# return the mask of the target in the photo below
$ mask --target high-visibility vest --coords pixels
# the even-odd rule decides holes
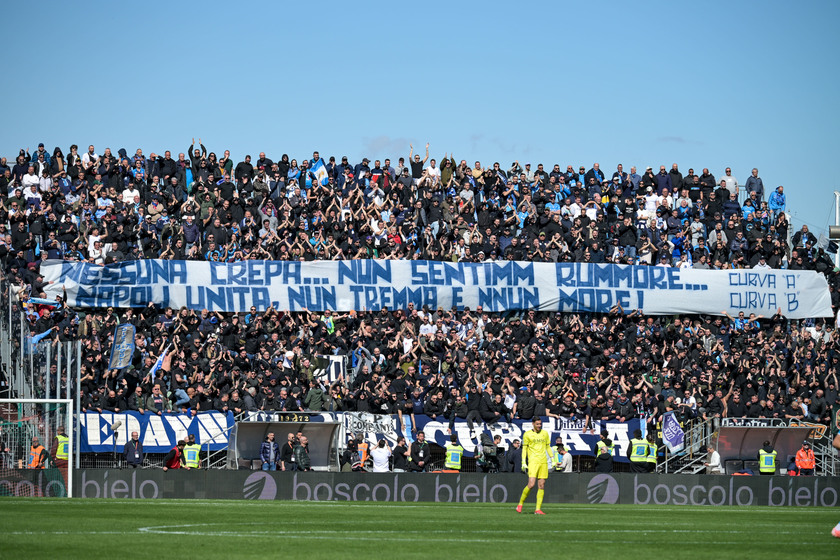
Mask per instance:
[[[69,457],[69,437],[65,435],[56,435],[56,439],[58,440],[58,443],[56,451],[56,459],[63,460],[67,460]]]
[[[776,459],[777,453],[774,449],[772,452],[767,452],[763,449],[759,449],[759,469],[761,473],[776,473]]]
[[[553,457],[553,461],[555,465],[559,465],[562,461],[562,457],[556,447],[554,448]]]
[[[647,457],[647,462],[652,463],[655,465],[657,461],[657,456],[658,450],[657,446],[655,442],[648,442],[649,453]]]
[[[815,469],[815,456],[812,450],[808,450],[800,449],[797,453],[795,458],[795,462],[798,468],[803,469]]]
[[[646,458],[648,454],[648,445],[646,440],[634,438],[630,440],[631,450],[631,454],[629,458],[630,462],[646,462]]]
[[[446,445],[445,464],[445,468],[449,469],[460,470],[461,468],[462,457],[464,449],[459,444],[447,443]]]
[[[41,461],[41,456],[45,449],[42,445],[36,446],[38,447],[31,446],[30,450],[28,468],[31,469],[41,468],[42,469],[46,467]]]
[[[614,456],[614,445],[607,446],[603,440],[599,440],[596,445],[597,452],[596,455],[599,455],[606,452],[611,456]]]
[[[200,451],[200,446],[197,444],[189,444],[184,447],[184,451],[185,465],[189,468],[199,468],[200,464],[200,459],[199,455]]]
[[[364,466],[369,456],[369,444],[366,442],[362,442],[358,444],[358,452],[360,457],[360,461]]]

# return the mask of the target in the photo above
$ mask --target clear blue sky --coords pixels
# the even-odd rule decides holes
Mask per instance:
[[[679,163],[681,170],[709,168],[718,178],[729,165],[742,185],[755,166],[769,189],[784,184],[796,227],[805,223],[820,232],[833,218],[833,191],[840,188],[840,175],[831,163],[840,154],[837,61],[840,50],[840,2],[525,2],[148,2],[136,3],[43,1],[36,10],[21,1],[4,6],[4,59],[7,70],[2,90],[4,130],[0,138],[0,154],[12,159],[21,147],[80,145],[150,151],[186,151],[193,135],[218,154],[229,148],[235,161],[262,151],[275,160],[283,153],[301,159],[318,150],[324,155],[397,159],[430,141],[433,158],[452,152],[457,159],[573,165],[600,163],[603,169]]]

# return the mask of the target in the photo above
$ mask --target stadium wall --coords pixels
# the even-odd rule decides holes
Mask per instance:
[[[74,496],[88,498],[131,499],[231,499],[410,502],[516,503],[526,480],[523,474],[507,474],[387,473],[383,474],[310,472],[302,473],[250,471],[193,470],[189,471],[83,469],[74,474]],[[840,477],[822,477],[669,475],[618,473],[612,474],[578,473],[566,474],[552,473],[546,487],[546,500],[553,503],[608,504],[707,505],[748,506],[758,505],[840,507]],[[0,483],[0,495],[63,495],[62,479],[40,471],[7,471]]]

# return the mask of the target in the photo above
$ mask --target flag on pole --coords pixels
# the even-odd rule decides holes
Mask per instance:
[[[322,186],[328,184],[329,175],[327,171],[326,166],[323,159],[319,158],[312,166],[310,170],[311,174],[318,183]]]
[[[55,327],[53,327],[43,332],[29,337],[24,345],[24,350],[26,354],[37,354],[39,350],[37,344],[42,340],[50,335],[53,331]]]
[[[35,345],[37,344],[43,339],[50,335],[50,334],[54,329],[55,328],[51,328],[39,334],[31,336],[31,344]]]
[[[664,415],[662,430],[662,434],[663,440],[670,452],[673,453],[677,452],[683,449],[684,443],[684,432],[672,411]]]
[[[40,298],[31,297],[29,300],[30,303],[38,305],[42,305],[54,307],[57,307],[61,305],[61,303],[55,300],[51,300]]]
[[[162,366],[164,362],[169,351],[170,346],[167,346],[165,350],[161,354],[151,369],[149,374],[152,379],[154,379],[156,373]]]
[[[129,366],[135,350],[135,326],[129,323],[115,326],[113,339],[112,350],[109,362],[109,369],[123,369]]]

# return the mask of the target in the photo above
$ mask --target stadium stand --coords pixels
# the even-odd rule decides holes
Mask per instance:
[[[243,260],[419,259],[475,262],[505,259],[550,262],[603,262],[712,269],[813,269],[827,276],[835,313],[840,302],[834,265],[807,226],[791,231],[782,186],[768,193],[756,172],[744,188],[728,173],[718,183],[712,173],[648,168],[643,172],[567,166],[472,164],[446,156],[439,162],[410,150],[393,165],[390,159],[351,163],[348,158],[270,159],[263,153],[234,164],[227,151],[221,158],[198,142],[179,155],[87,149],[21,151],[12,164],[0,158],[0,258],[5,278],[26,305],[31,336],[83,341],[83,410],[259,410],[343,410],[491,418],[550,416],[624,420],[646,416],[653,423],[669,408],[685,417],[793,418],[827,424],[838,395],[839,356],[835,326],[821,319],[789,320],[783,316],[645,316],[634,310],[613,309],[609,314],[523,312],[505,315],[477,309],[414,309],[374,312],[294,313],[272,308],[239,314],[177,309],[76,309],[28,301],[43,296],[42,260],[59,259],[104,264],[143,258],[228,261]],[[114,325],[135,324],[137,348],[130,368],[117,372],[106,369]],[[308,355],[348,354],[353,375],[325,385],[313,377]],[[175,348],[163,368],[154,365],[170,341]],[[326,185],[314,175],[326,169]]]

